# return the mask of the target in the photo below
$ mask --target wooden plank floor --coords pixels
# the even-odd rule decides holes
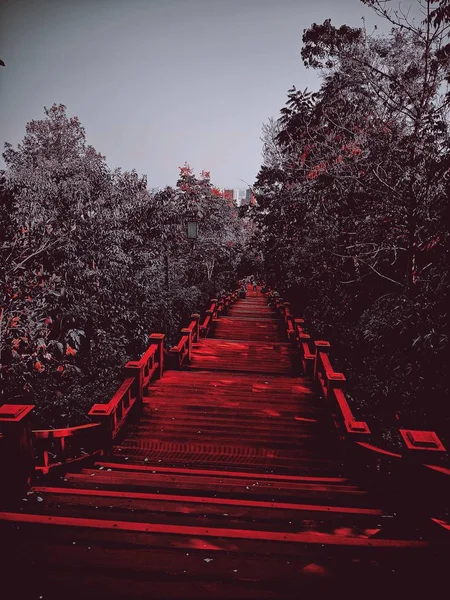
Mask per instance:
[[[232,599],[299,598],[302,592],[318,594],[351,587],[383,591],[390,585],[411,585],[423,570],[425,559],[432,577],[440,572],[442,557],[423,540],[385,539],[378,535],[386,517],[370,495],[348,478],[339,447],[308,380],[295,374],[293,351],[284,336],[282,325],[259,292],[249,292],[246,299],[239,300],[226,315],[216,320],[213,337],[195,343],[192,362],[181,371],[166,371],[162,379],[151,385],[140,421],[130,426],[111,456],[88,467],[34,487],[16,512],[0,513],[0,535],[9,552],[2,563],[5,583],[9,578],[15,586],[15,598],[89,598]]]

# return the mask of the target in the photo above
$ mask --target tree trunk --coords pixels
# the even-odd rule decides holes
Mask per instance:
[[[169,290],[170,285],[169,274],[169,261],[168,252],[166,251],[164,255],[165,273],[165,286],[166,290]]]

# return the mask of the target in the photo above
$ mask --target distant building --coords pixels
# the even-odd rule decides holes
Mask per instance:
[[[246,191],[245,189],[239,189],[238,192],[238,205],[242,205],[242,200],[245,199],[245,195]]]
[[[245,198],[243,198],[240,204],[240,206],[249,205],[254,205],[255,203],[255,198],[251,188],[247,188],[245,191]]]

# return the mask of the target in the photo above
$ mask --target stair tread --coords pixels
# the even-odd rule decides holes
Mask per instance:
[[[354,537],[343,535],[324,534],[317,532],[289,532],[220,528],[214,528],[195,526],[185,526],[102,519],[97,519],[82,517],[67,517],[55,515],[42,515],[22,513],[2,512],[0,516],[0,523],[10,522],[31,525],[58,527],[73,529],[97,530],[114,532],[135,532],[140,534],[169,535],[188,538],[185,547],[190,548],[191,536],[217,539],[218,547],[209,550],[231,550],[224,541],[228,539],[239,540],[246,542],[263,541],[276,543],[280,550],[284,544],[290,545],[303,544],[358,547],[377,548],[402,548],[415,549],[428,547],[429,542],[424,540],[387,539],[364,537]],[[287,551],[292,552],[293,548]]]

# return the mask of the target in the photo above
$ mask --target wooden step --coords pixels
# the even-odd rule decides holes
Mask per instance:
[[[226,464],[234,463],[261,464],[278,464],[284,462],[309,462],[312,467],[314,462],[334,462],[337,457],[330,457],[326,451],[319,453],[317,449],[295,448],[282,449],[272,448],[262,445],[242,445],[238,439],[232,443],[221,443],[219,438],[213,442],[202,440],[199,435],[197,439],[191,439],[186,442],[159,439],[155,436],[150,438],[139,438],[127,437],[122,444],[116,447],[122,454],[127,451],[131,453],[135,450],[142,451],[168,453],[175,453],[187,456],[192,455],[197,455]]]
[[[200,398],[206,401],[208,407],[215,408],[226,407],[230,400],[237,401],[241,400],[243,405],[266,410],[281,410],[289,408],[293,411],[300,408],[314,412],[324,412],[316,400],[309,393],[299,397],[292,393],[279,391],[272,393],[270,389],[246,388],[233,387],[227,388],[223,387],[215,388],[211,385],[203,385],[189,386],[189,377],[184,385],[151,386],[145,400],[166,396],[179,401],[186,400],[186,403],[196,401]],[[195,373],[195,370],[191,370],[186,373]]]
[[[255,318],[251,319],[246,318],[242,313],[241,315],[222,317],[215,321],[214,332],[214,339],[247,340],[256,341],[260,341],[265,343],[277,341],[281,342],[286,340],[286,335],[284,330],[279,321],[271,319],[259,319]]]
[[[196,452],[192,444],[189,451],[179,444],[173,443],[166,446],[158,442],[154,444],[138,444],[134,447],[128,446],[121,446],[116,449],[115,457],[122,457],[121,463],[130,461],[134,464],[143,464],[146,460],[174,468],[219,469],[226,471],[230,470],[246,472],[250,471],[266,473],[274,473],[294,475],[309,475],[317,477],[327,476],[331,477],[343,475],[342,462],[336,458],[332,460],[325,454],[321,456],[316,455],[302,458],[274,458],[270,456],[258,455],[252,450],[245,454],[240,447],[235,454],[231,454],[229,450],[222,457],[212,452]]]
[[[197,526],[182,530],[162,525],[151,527],[138,523],[115,521],[106,522],[93,519],[56,518],[43,522],[23,519],[29,515],[19,515],[20,521],[0,522],[0,534],[9,551],[2,560],[6,571],[1,580],[4,587],[14,583],[14,597],[22,599],[42,598],[56,600],[64,588],[64,598],[87,598],[142,599],[153,598],[173,600],[204,599],[280,599],[297,599],[300,593],[310,594],[335,593],[337,585],[386,593],[386,589],[396,589],[401,582],[403,591],[410,592],[420,579],[437,583],[436,575],[443,566],[443,548],[392,541],[388,544],[366,538],[350,538],[312,534],[296,534],[293,540],[272,539],[268,531],[255,540],[229,536],[228,532],[247,536],[245,531],[221,529],[212,533]],[[325,543],[330,539],[334,544]]]
[[[273,473],[259,473],[232,471],[224,471],[209,469],[186,469],[165,467],[158,464],[149,464],[147,463],[139,465],[126,464],[117,462],[97,461],[95,465],[96,469],[103,469],[118,470],[126,472],[134,471],[146,473],[158,473],[178,475],[184,474],[192,476],[205,477],[209,478],[213,476],[232,478],[237,478],[240,480],[250,479],[268,482],[273,482],[275,485],[286,482],[302,483],[309,482],[344,483],[348,482],[348,478],[342,477],[297,476]]]
[[[157,411],[153,417],[147,417],[129,429],[132,433],[132,437],[140,436],[149,438],[155,431],[169,435],[199,435],[206,436],[216,440],[234,439],[239,433],[241,442],[245,439],[256,441],[260,439],[271,445],[271,442],[296,445],[301,445],[306,442],[322,447],[321,440],[314,435],[315,430],[309,421],[307,427],[301,427],[297,421],[291,420],[287,424],[282,421],[278,424],[276,420],[272,419],[277,425],[262,421],[254,423],[250,430],[247,423],[243,423],[230,415],[229,419],[222,416],[207,414],[189,414],[184,411],[176,417],[165,416],[159,417]]]
[[[259,386],[261,390],[265,389],[269,389],[274,392],[279,391],[296,392],[301,393],[311,391],[312,387],[310,380],[303,377],[294,376],[290,373],[286,376],[281,375],[249,374],[228,372],[230,373],[216,373],[206,369],[192,372],[170,370],[165,372],[163,378],[152,383],[151,388],[160,386],[175,385],[210,384],[219,387],[252,386]],[[194,344],[194,349],[203,345],[203,341],[199,344]],[[204,343],[214,344],[214,340],[208,340]],[[277,345],[286,346],[283,342]]]
[[[149,396],[145,398],[145,404],[142,418],[138,425],[148,425],[165,421],[170,421],[188,424],[192,422],[218,422],[222,427],[232,426],[237,422],[248,429],[256,422],[260,428],[266,428],[275,430],[280,429],[290,432],[317,432],[317,426],[323,427],[321,416],[317,411],[303,409],[294,411],[289,405],[280,408],[277,404],[274,408],[255,406],[255,402],[242,403],[237,401],[235,406],[212,406],[202,404],[201,400],[188,405],[173,404],[167,408],[168,403],[173,401],[174,396],[169,393],[165,394],[161,393],[157,396]],[[239,410],[237,416],[235,407]]]
[[[103,489],[148,492],[165,494],[174,493],[178,495],[197,495],[201,493],[204,497],[212,498],[216,497],[225,498],[253,499],[276,502],[287,501],[294,497],[299,503],[324,504],[334,506],[345,505],[358,507],[367,506],[368,497],[367,493],[353,486],[345,485],[318,483],[309,483],[279,487],[273,485],[256,482],[246,485],[242,482],[228,481],[225,477],[220,484],[217,477],[214,488],[207,481],[198,478],[155,474],[152,479],[147,474],[98,471],[93,474],[87,471],[79,473],[68,473],[65,478],[65,486],[89,489]]]
[[[263,346],[257,342],[247,341],[236,341],[212,339],[207,338],[193,351],[192,362],[188,365],[188,369],[204,369],[220,371],[251,372],[270,374],[292,374],[293,347],[287,343],[271,344],[267,346]]]
[[[241,442],[244,438],[253,439],[265,439],[268,443],[269,441],[299,444],[308,441],[315,444],[319,447],[323,447],[323,442],[317,437],[317,426],[313,427],[311,421],[307,421],[307,425],[292,418],[288,421],[271,417],[262,416],[257,413],[253,416],[253,420],[243,421],[236,415],[229,414],[228,419],[222,415],[208,412],[204,410],[192,413],[184,410],[167,414],[160,410],[155,410],[150,415],[146,415],[140,422],[128,428],[133,432],[133,437],[140,435],[147,437],[153,433],[179,432],[181,434],[198,434],[204,436],[210,436],[216,439],[236,439],[236,434],[240,435]]]
[[[246,472],[250,470],[261,473],[276,473],[286,475],[305,475],[338,477],[343,475],[343,467],[341,462],[337,460],[317,460],[300,459],[288,461],[280,461],[276,464],[272,461],[269,465],[267,461],[258,462],[254,460],[250,462],[245,460],[216,460],[212,457],[198,454],[187,454],[183,452],[169,451],[150,451],[146,449],[132,448],[117,445],[114,458],[118,462],[140,465],[149,462],[154,462],[161,466],[176,468],[215,469],[225,472],[230,470]]]
[[[211,540],[210,551],[238,551],[244,553],[268,553],[269,547],[263,548],[261,542],[270,542],[273,551],[280,554],[295,555],[307,546],[328,547],[326,552],[334,547],[349,548],[373,552],[381,549],[392,550],[396,549],[417,550],[430,546],[430,542],[423,540],[400,540],[352,536],[348,536],[341,532],[335,535],[323,534],[314,531],[306,532],[258,531],[221,528],[178,526],[131,521],[121,521],[104,519],[74,518],[55,515],[43,515],[22,513],[2,512],[0,516],[0,523],[23,524],[22,531],[27,528],[27,533],[30,537],[34,534],[42,535],[43,525],[48,535],[62,538],[95,539],[97,531],[100,539],[113,541],[117,533],[122,533],[121,539],[128,539],[128,543],[155,547],[168,546],[164,536],[172,536],[177,548],[195,549],[192,538],[198,537]],[[447,547],[445,543],[438,544],[443,547]],[[236,545],[230,546],[231,539]],[[63,532],[67,527],[70,531]]]
[[[290,532],[313,531],[331,535],[345,535],[353,537],[368,537],[379,531],[383,521],[380,509],[307,504],[219,498],[209,498],[201,496],[186,496],[182,495],[83,488],[34,487],[34,494],[27,497],[29,501],[25,503],[21,512],[48,516],[54,514],[59,516],[132,521],[151,523],[269,531],[273,530]]]

